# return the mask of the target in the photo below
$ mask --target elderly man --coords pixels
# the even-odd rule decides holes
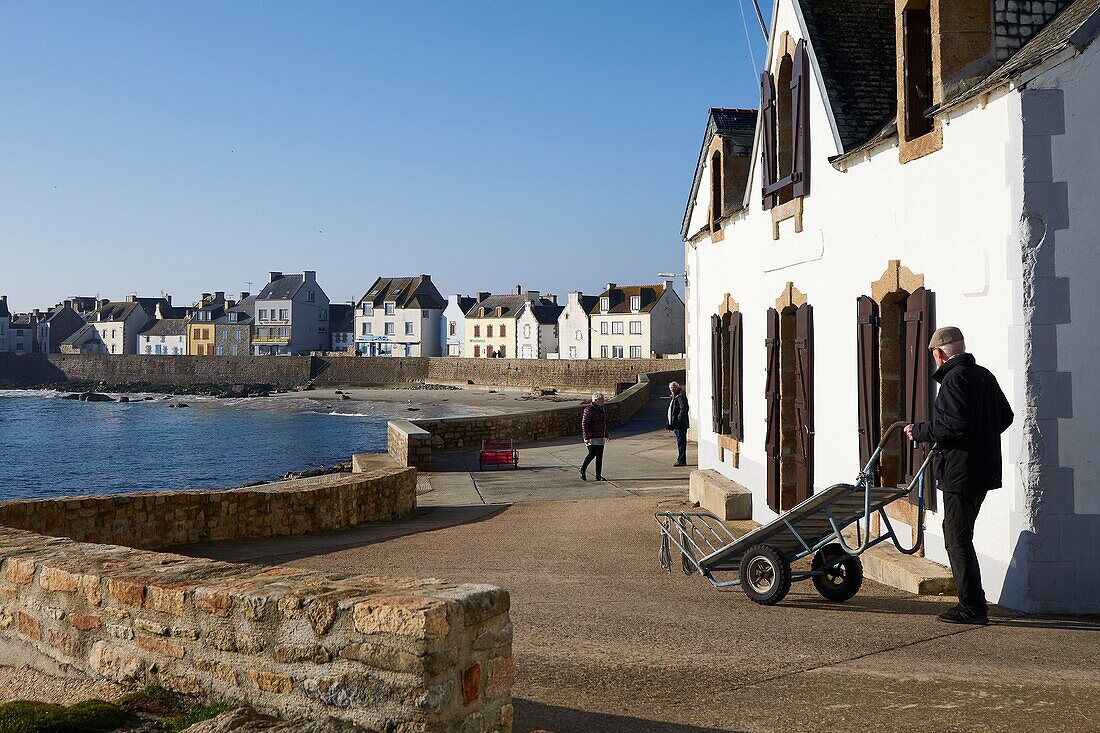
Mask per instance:
[[[987,491],[1001,487],[1002,470],[1000,436],[1013,422],[1013,413],[995,377],[967,352],[962,332],[957,327],[943,327],[934,333],[929,344],[937,369],[932,376],[940,385],[930,421],[906,425],[905,434],[914,441],[938,445],[933,463],[939,489],[943,492],[944,538],[959,598],[959,604],[937,617],[947,623],[984,625],[988,623],[988,609],[981,583],[980,570],[973,543],[975,522]]]
[[[686,458],[687,431],[689,426],[688,415],[688,405],[686,397],[680,385],[673,380],[669,385],[671,399],[667,417],[667,429],[673,431],[675,435],[678,453],[677,460],[674,466],[681,467],[687,465]]]

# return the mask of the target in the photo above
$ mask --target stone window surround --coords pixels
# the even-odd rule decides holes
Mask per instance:
[[[803,219],[803,197],[799,196],[775,206],[770,210],[772,222],[772,231],[773,241],[778,241],[780,237],[779,223],[794,218],[795,233],[800,233],[804,230]],[[773,70],[773,76],[778,80],[778,75],[777,71],[784,57],[788,57],[793,65],[797,42],[788,31],[783,31],[778,40],[776,53],[769,71]],[[776,88],[777,112],[777,127],[776,140],[778,145],[778,136],[779,117],[778,110],[779,90]],[[811,161],[806,161],[807,166],[812,165]],[[780,166],[777,155],[777,166]]]
[[[716,439],[718,446],[718,462],[724,462],[728,451],[731,468],[739,468],[741,442],[727,434],[717,434]],[[731,293],[726,293],[723,298],[717,310],[717,315],[724,321],[724,316],[740,312],[740,308],[738,302],[732,298]]]

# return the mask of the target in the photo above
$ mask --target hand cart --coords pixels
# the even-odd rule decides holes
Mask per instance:
[[[708,511],[664,511],[654,514],[662,532],[660,559],[663,568],[671,570],[671,544],[680,551],[683,571],[688,574],[698,573],[720,591],[740,586],[752,601],[764,605],[774,605],[786,596],[793,581],[812,580],[820,595],[831,601],[847,601],[857,593],[864,578],[859,554],[876,545],[890,539],[900,553],[915,554],[923,544],[923,514],[926,470],[936,448],[931,449],[908,487],[878,487],[874,485],[881,454],[890,437],[906,423],[895,422],[887,430],[854,484],[836,484],[811,496],[772,521],[737,538],[719,517]],[[917,534],[913,547],[903,547],[885,511],[885,506],[910,494],[915,486],[917,495]],[[792,570],[791,563],[814,554],[810,570]],[[848,546],[841,531],[855,523],[856,547]],[[871,521],[876,512],[880,518],[880,535],[871,538]],[[738,574],[730,580],[721,580],[714,575],[722,571]]]

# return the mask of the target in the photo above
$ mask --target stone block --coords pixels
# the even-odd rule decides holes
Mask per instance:
[[[251,668],[247,670],[247,674],[257,688],[266,692],[281,694],[287,694],[291,692],[293,685],[292,678],[286,675],[265,670]]]
[[[74,592],[78,590],[80,586],[80,576],[57,568],[45,566],[39,576],[39,582],[42,588],[52,591],[70,592]]]
[[[34,558],[12,557],[7,560],[6,565],[6,576],[8,581],[14,584],[25,585],[32,583],[34,577],[36,562]]]
[[[485,689],[485,698],[492,699],[511,696],[511,692],[515,679],[515,670],[514,657],[497,657],[489,660],[488,669],[488,677]]]
[[[164,638],[142,634],[137,634],[136,639],[138,646],[148,651],[167,657],[179,659],[184,657],[185,653],[185,649],[182,645]]]
[[[21,634],[31,639],[38,640],[42,640],[42,625],[39,620],[22,611],[18,611],[16,615],[18,629]]]
[[[109,578],[107,584],[108,593],[116,600],[127,605],[138,607],[144,606],[146,590],[146,584],[138,580]]]
[[[93,671],[101,677],[122,683],[143,681],[145,676],[145,668],[143,660],[136,655],[122,648],[103,641],[98,641],[93,644],[89,657],[89,663]]]
[[[82,630],[90,630],[102,627],[102,621],[100,616],[75,613],[68,615],[68,622],[75,628]]]
[[[196,609],[212,615],[224,618],[228,616],[232,601],[229,594],[220,590],[209,588],[199,588],[194,591],[193,599]]]
[[[902,554],[890,545],[883,543],[862,554],[861,558],[865,577],[888,586],[917,595],[929,595],[954,594],[955,590],[953,577],[949,568],[922,557]],[[854,541],[849,539],[850,545]]]
[[[711,512],[724,521],[752,519],[752,498],[751,491],[712,469],[694,470],[689,475],[689,501],[696,503],[703,509]]]
[[[448,604],[440,600],[415,596],[408,596],[371,600],[358,603],[354,606],[353,617],[356,630],[365,634],[395,634],[429,640],[440,640],[446,637],[450,629],[447,616]]]
[[[480,664],[475,662],[462,670],[460,678],[463,702],[466,706],[470,706],[479,699],[481,686],[481,674],[482,668]]]

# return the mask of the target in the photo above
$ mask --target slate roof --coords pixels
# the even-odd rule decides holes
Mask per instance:
[[[136,302],[110,302],[101,306],[94,311],[90,318],[91,321],[100,322],[120,322],[124,321],[132,314],[134,310],[139,308],[140,304]]]
[[[538,304],[530,306],[530,310],[538,323],[546,325],[556,324],[560,315],[566,306],[558,305],[550,305]]]
[[[630,314],[635,312],[630,307],[630,297],[641,296],[641,306],[638,312],[647,313],[651,311],[657,302],[665,292],[664,284],[654,285],[617,286],[601,293],[594,306],[588,311],[590,315],[621,314]],[[610,298],[609,309],[605,312],[600,309],[600,301],[604,297]]]
[[[153,321],[140,331],[139,335],[152,337],[157,336],[182,336],[186,334],[186,321],[181,318],[171,318],[169,319],[161,319]]]
[[[456,304],[460,311],[464,314],[478,302],[476,297],[468,296],[459,296],[456,300]],[[451,302],[448,301],[448,308]]]
[[[1003,64],[973,86],[958,91],[933,111],[937,112],[958,105],[983,93],[996,88],[1012,80],[1028,69],[1040,64],[1072,46],[1081,51],[1092,42],[1100,31],[1100,0],[1077,0],[1059,13]]]
[[[306,281],[304,275],[300,274],[290,274],[284,275],[264,286],[264,287],[257,296],[257,300],[291,300]]]
[[[844,152],[864,142],[883,127],[896,114],[897,96],[894,0],[798,0],[818,70],[824,83]]]
[[[582,309],[587,313],[591,312],[591,309],[599,304],[599,296],[591,295],[583,295],[579,297],[578,301]]]
[[[73,344],[84,343],[86,340],[99,342],[96,331],[91,324],[86,324],[78,329],[61,343],[66,344]],[[90,335],[97,337],[91,339],[86,338]]]
[[[421,275],[414,277],[378,277],[356,305],[361,305],[365,302],[371,303],[373,307],[380,307],[386,302],[394,302],[397,309],[413,308],[443,310],[448,302],[440,293],[428,276]]]
[[[355,314],[355,306],[351,304],[330,304],[329,309],[329,333],[343,333],[354,332],[355,328],[354,322]]]
[[[491,295],[487,298],[478,302],[466,312],[466,319],[481,319],[480,311],[483,307],[487,310],[484,318],[517,318],[520,312],[529,299],[527,294],[508,294],[506,295]],[[547,306],[554,306],[553,302],[541,297],[536,300],[536,305]],[[501,308],[501,313],[497,316],[497,308]]]
[[[689,235],[688,229],[692,213],[701,183],[707,155],[714,136],[719,135],[729,141],[729,149],[723,151],[725,155],[752,155],[754,137],[758,112],[754,109],[739,109],[711,108],[708,113],[708,121],[700,151],[692,186],[681,227],[682,238],[686,239]],[[741,199],[726,203],[729,211],[741,205]]]

